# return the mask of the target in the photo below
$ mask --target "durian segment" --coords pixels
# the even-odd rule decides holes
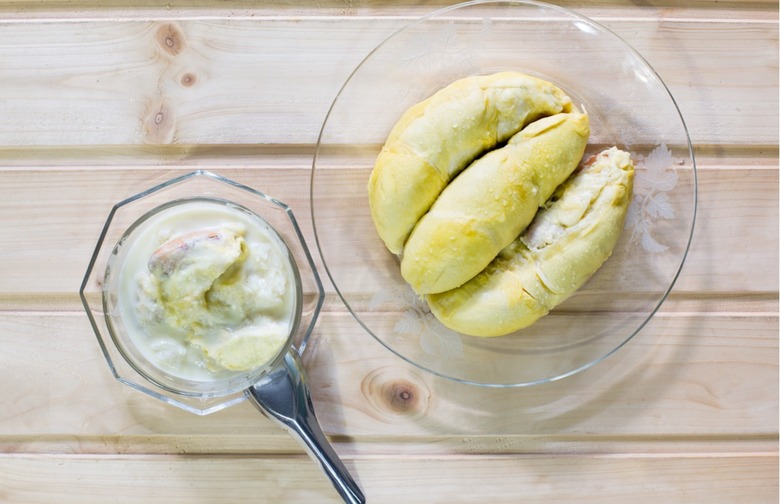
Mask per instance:
[[[571,99],[561,90],[549,82],[517,72],[501,72],[492,75],[468,77],[454,82],[406,111],[393,128],[377,159],[368,183],[369,201],[372,219],[379,235],[392,253],[400,253],[406,240],[417,222],[430,207],[450,180],[482,153],[507,140],[529,123],[542,117],[572,110]]]
[[[148,263],[149,271],[158,279],[161,292],[167,302],[191,302],[193,297],[200,297],[230,268],[246,259],[246,244],[242,236],[244,230],[222,229],[215,228],[192,232],[165,242],[151,256]]]
[[[245,238],[246,229],[240,226],[227,225],[187,233],[171,238],[154,251],[148,262],[149,274],[139,274],[139,312],[143,324],[179,336],[179,341],[172,338],[161,352],[169,353],[174,360],[182,358],[188,346],[198,350],[208,371],[240,371],[254,369],[269,361],[283,348],[289,334],[289,322],[284,319],[284,298],[288,287],[282,256],[267,242],[256,237],[249,244]]]
[[[255,368],[264,363],[270,362],[283,349],[289,333],[289,327],[286,323],[269,321],[265,324],[249,326],[229,335],[222,343],[204,351],[208,358],[220,367],[229,370],[246,370]]]
[[[478,274],[529,225],[537,212],[554,191],[574,170],[582,158],[589,134],[589,122],[586,114],[572,112],[553,115],[537,120],[512,137],[506,146],[488,153],[473,163],[446,187],[428,212],[418,222],[406,244],[401,263],[401,274],[418,294],[429,294],[443,292],[460,286]]]
[[[548,207],[539,211],[532,224],[477,276],[459,288],[427,296],[428,304],[436,318],[449,328],[465,334],[487,337],[504,335],[531,325],[571,295],[593,275],[609,257],[621,234],[632,193],[634,169],[629,154],[614,147],[597,155],[558,189],[551,199]]]

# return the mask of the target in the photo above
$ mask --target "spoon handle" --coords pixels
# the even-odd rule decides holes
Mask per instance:
[[[280,366],[257,384],[247,389],[246,393],[258,409],[278,423],[296,437],[309,454],[321,467],[345,502],[349,504],[365,504],[365,497],[323,433],[315,415],[304,369],[298,353],[291,349],[285,356],[285,366]]]

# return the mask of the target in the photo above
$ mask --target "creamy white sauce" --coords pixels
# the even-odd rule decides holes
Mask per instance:
[[[294,320],[296,305],[296,283],[288,252],[278,236],[261,220],[241,210],[218,202],[191,201],[163,210],[151,217],[135,230],[123,247],[127,247],[119,272],[117,297],[121,319],[133,344],[145,359],[164,372],[186,380],[207,381],[235,376],[259,367],[276,357],[287,341]]]

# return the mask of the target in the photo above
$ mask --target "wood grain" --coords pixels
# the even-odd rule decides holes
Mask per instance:
[[[327,434],[336,437],[348,452],[372,454],[362,443],[372,446],[390,440],[382,453],[513,453],[553,448],[544,440],[556,438],[562,450],[592,438],[642,444],[666,438],[730,443],[745,438],[768,441],[777,438],[778,409],[777,314],[721,315],[659,315],[624,349],[597,366],[569,379],[527,389],[495,390],[463,385],[429,375],[409,365],[375,342],[348,314],[324,313],[305,356],[317,413]],[[6,406],[0,416],[0,449],[4,452],[48,451],[83,452],[213,452],[217,453],[297,451],[295,443],[247,403],[203,418],[166,405],[118,383],[110,373],[85,317],[79,313],[5,313],[0,316],[0,382],[4,383]]]
[[[97,20],[62,23],[49,22],[0,23],[0,60],[6,65],[0,85],[4,99],[0,104],[0,145],[8,147],[101,145],[314,144],[329,106],[351,71],[374,46],[401,26],[402,20],[381,18],[352,21],[346,31],[334,19],[256,19],[246,18],[168,21]],[[688,123],[695,145],[774,145],[778,132],[775,111],[777,107],[777,25],[760,22],[717,23],[702,30],[701,23],[682,20],[641,19],[609,21],[609,28],[628,38],[665,80]],[[377,89],[377,100],[393,99],[381,94],[392,90]],[[739,92],[749,86],[751,93]]]
[[[693,453],[681,456],[605,456],[601,455],[494,457],[385,457],[349,458],[345,461],[365,489],[368,501],[374,503],[470,503],[482,501],[488,496],[493,502],[581,502],[622,503],[627,501],[701,504],[724,503],[766,504],[777,500],[777,460],[771,456],[750,454],[712,456]],[[191,457],[95,456],[0,457],[0,496],[7,504],[19,504],[33,501],[88,504],[110,502],[119,504],[140,502],[173,504],[230,502],[235,503],[339,503],[340,499],[311,464],[300,458]]]
[[[163,6],[149,0],[137,0],[130,6],[120,0],[40,0],[33,2],[22,0],[1,0],[0,13],[11,19],[39,18],[46,15],[62,19],[88,16],[94,18],[118,17],[137,18],[141,14],[149,17],[160,18],[251,16],[320,16],[341,17],[400,16],[406,18],[423,16],[433,11],[454,4],[447,0],[402,0],[389,4],[382,0],[325,0],[314,3],[303,0],[273,0],[259,4],[242,0],[228,0],[215,5],[208,0],[172,1]],[[560,0],[554,4],[594,18],[635,17],[683,17],[705,20],[716,18],[733,18],[737,12],[740,19],[766,19],[767,15],[777,13],[777,3],[770,0],[733,0],[725,2],[714,2],[710,0],[692,0],[681,4],[673,0],[654,0],[644,2],[640,5],[628,4],[623,0],[601,0],[597,2],[585,2],[581,0]]]
[[[334,97],[351,71],[370,49],[409,20],[451,3],[445,0],[363,0],[183,1],[0,0],[0,318],[0,503],[340,502],[335,492],[297,443],[246,402],[203,418],[181,411],[120,384],[112,377],[76,295],[89,257],[111,205],[156,183],[197,168],[206,168],[270,193],[292,205],[310,245],[314,243],[308,190],[309,172],[319,129]],[[656,316],[629,344],[600,364],[570,378],[531,388],[490,389],[468,386],[431,375],[400,359],[366,333],[344,308],[328,281],[326,303],[305,356],[315,408],[325,431],[372,502],[576,502],[765,503],[778,501],[779,214],[778,178],[778,4],[771,0],[689,1],[561,0],[558,4],[595,18],[634,46],[666,82],[687,122],[697,159],[699,179],[698,218],[689,257],[673,293]],[[377,144],[356,147],[338,161],[357,180],[371,167]]]
[[[79,286],[103,224],[113,204],[136,193],[189,170],[108,168],[101,170],[51,169],[42,171],[14,170],[3,174],[7,195],[0,203],[0,213],[9,215],[14,212],[18,218],[0,220],[0,235],[5,237],[0,253],[7,272],[0,286],[0,299],[11,304],[13,293],[75,295]],[[692,248],[675,291],[679,293],[696,291],[752,293],[776,293],[778,289],[778,192],[778,172],[776,168],[703,169],[699,170],[700,202]],[[282,168],[258,169],[220,169],[216,166],[216,172],[261,190],[289,204],[299,219],[309,246],[315,249],[307,191],[300,191],[309,184],[309,170]],[[29,275],[42,264],[46,265],[47,275]],[[345,200],[343,204],[349,208],[365,203]],[[330,215],[320,215],[320,224],[325,225]],[[348,172],[346,177],[363,177],[365,174]],[[358,233],[374,233],[370,226]]]

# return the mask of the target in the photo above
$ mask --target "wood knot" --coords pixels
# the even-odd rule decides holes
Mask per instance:
[[[184,36],[179,28],[174,23],[166,23],[158,29],[155,35],[155,40],[162,51],[172,56],[176,56],[184,50],[185,46]]]
[[[143,123],[143,132],[146,139],[147,143],[158,144],[169,144],[173,142],[175,135],[176,122],[172,111],[165,101],[153,101],[148,106]]]
[[[361,389],[364,395],[375,411],[385,418],[390,417],[409,417],[416,418],[425,414],[430,407],[431,399],[430,391],[418,375],[405,370],[396,368],[382,368],[369,373],[362,382]]]
[[[185,87],[190,87],[194,86],[197,82],[197,75],[188,71],[187,73],[183,74],[180,80],[181,85]]]
[[[385,384],[382,387],[382,393],[384,400],[392,410],[398,413],[403,414],[416,409],[416,404],[418,401],[418,394],[415,385],[406,381],[401,380]]]

